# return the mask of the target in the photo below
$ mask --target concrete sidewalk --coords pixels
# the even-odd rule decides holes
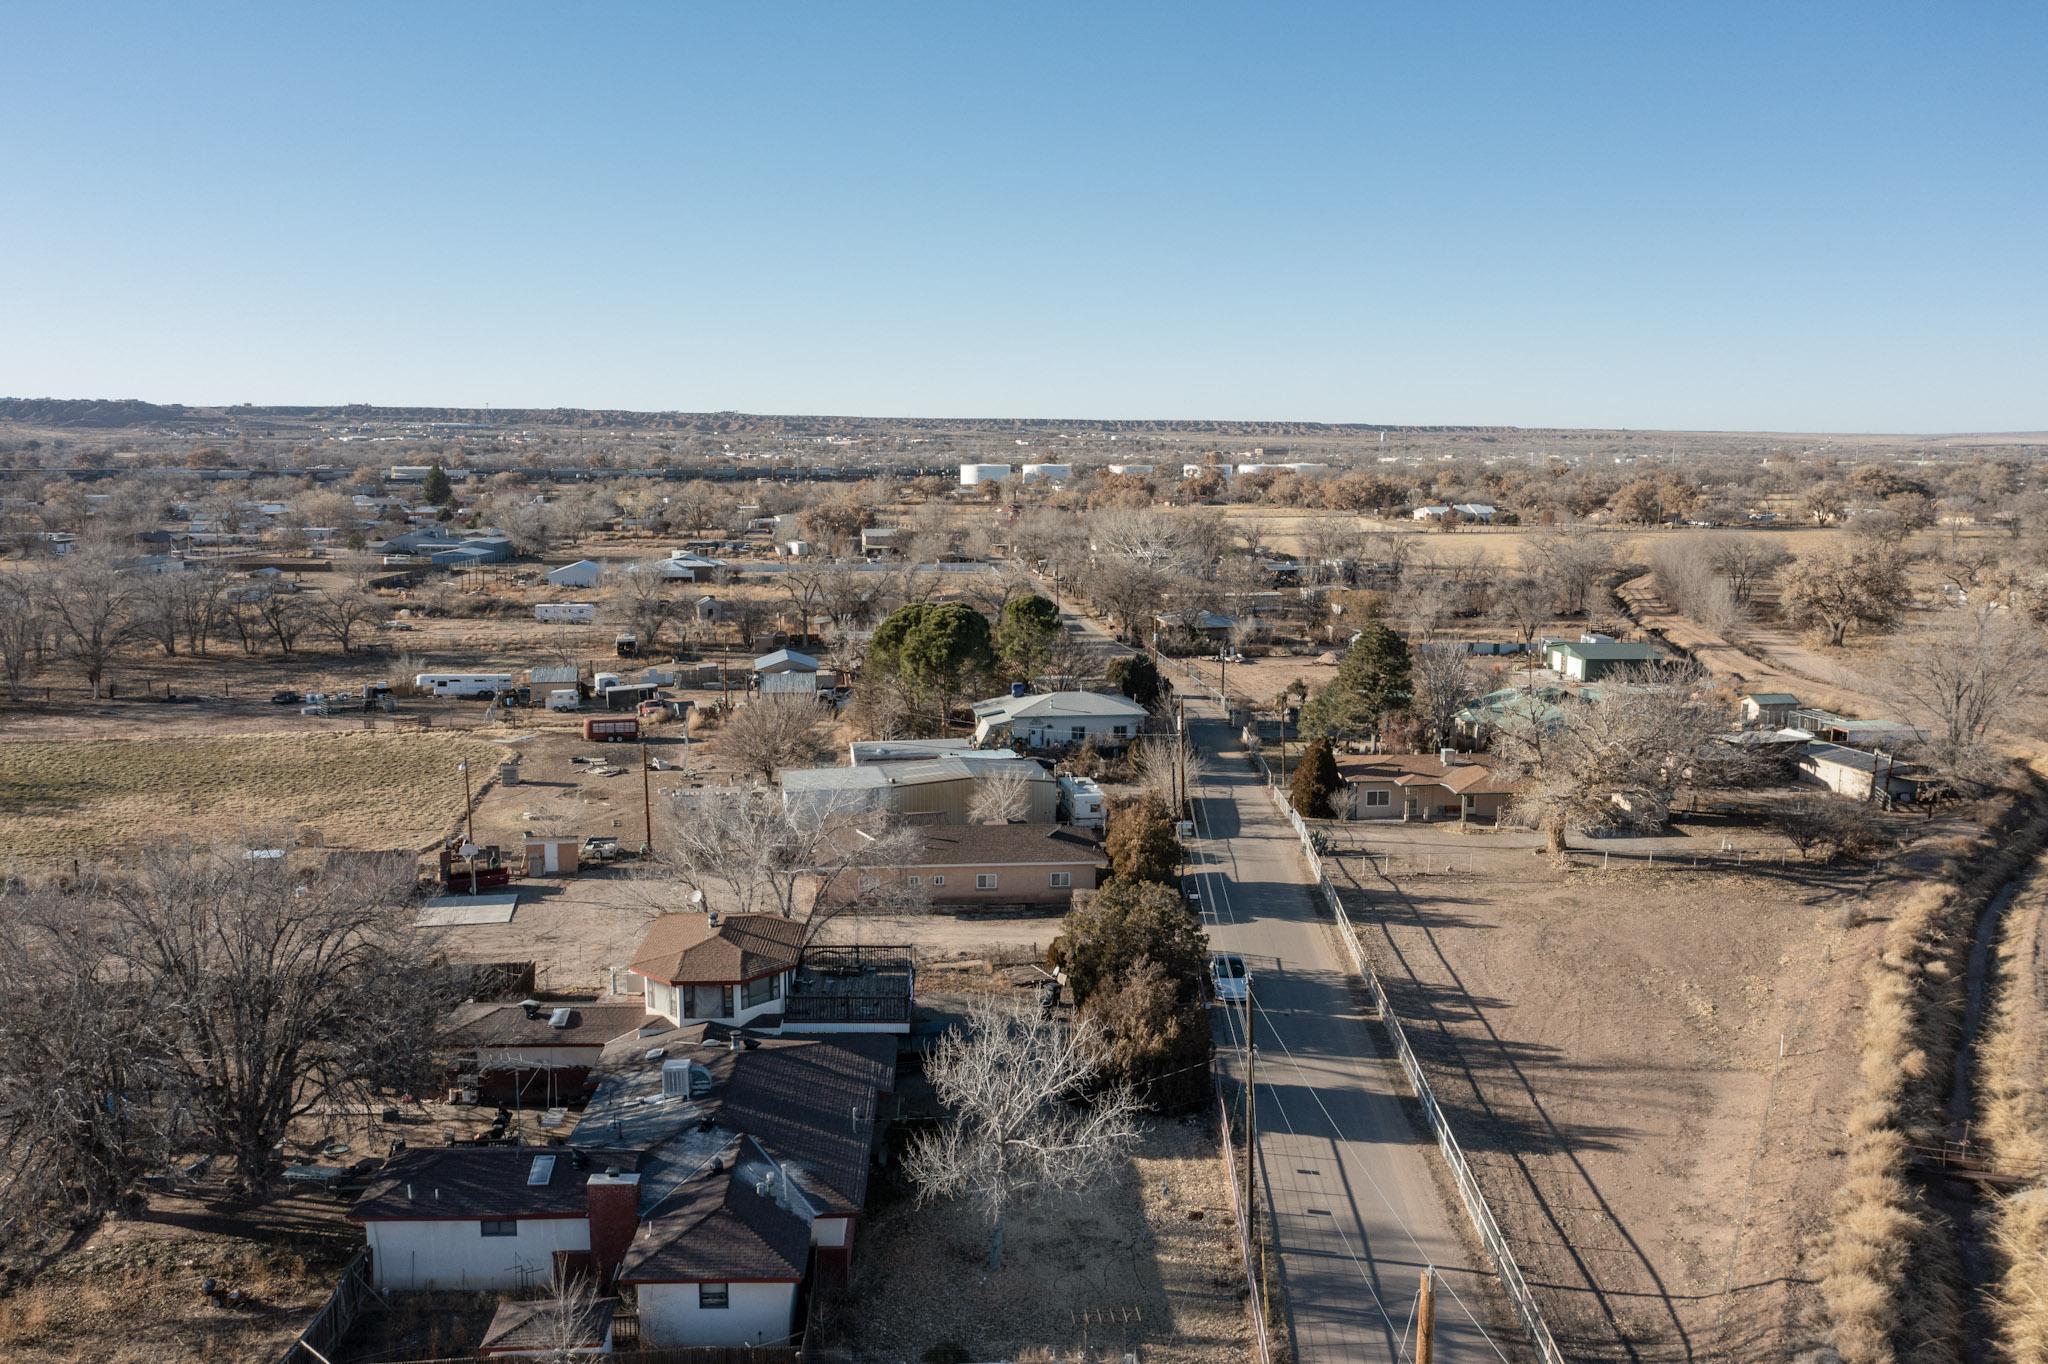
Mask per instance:
[[[1519,1339],[1494,1322],[1490,1269],[1468,1251],[1456,1221],[1464,1214],[1441,1197],[1432,1170],[1433,1144],[1409,1122],[1398,1073],[1377,1047],[1360,984],[1350,977],[1331,929],[1318,915],[1296,841],[1213,702],[1190,700],[1193,739],[1211,769],[1193,786],[1197,837],[1190,846],[1190,877],[1200,892],[1213,946],[1245,956],[1254,980],[1260,1199],[1273,1211],[1294,1355],[1303,1364],[1337,1361],[1402,1361],[1414,1357],[1417,1287],[1425,1265],[1438,1271],[1436,1358],[1449,1364],[1516,1358]],[[1240,1007],[1223,1014],[1218,1043],[1240,1083],[1246,1021]]]

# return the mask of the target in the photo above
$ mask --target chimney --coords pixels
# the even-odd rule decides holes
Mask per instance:
[[[743,1037],[738,1031],[734,1031],[729,1036],[729,1049],[733,1052],[738,1052],[742,1050],[743,1046]]]
[[[586,1202],[591,1257],[602,1285],[608,1290],[618,1267],[629,1248],[639,1227],[638,1198],[639,1175],[635,1173],[616,1173],[608,1170],[590,1175],[586,1183]]]
[[[719,913],[715,908],[708,911],[707,922],[709,927],[715,928],[719,926],[721,922],[721,918]]]

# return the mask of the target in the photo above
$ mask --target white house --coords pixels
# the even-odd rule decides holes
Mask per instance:
[[[539,1147],[464,1147],[414,1148],[393,1159],[347,1214],[363,1226],[373,1259],[375,1287],[381,1292],[513,1290],[547,1285],[558,1253],[588,1252],[602,1260],[607,1234],[612,1265],[637,1227],[637,1175],[607,1173],[611,1165]],[[593,1224],[601,1244],[593,1247]]]
[[[550,585],[560,587],[592,587],[599,584],[603,575],[603,566],[595,560],[584,559],[548,571],[545,576]]]
[[[800,961],[803,935],[801,923],[766,914],[721,915],[715,913],[670,913],[655,920],[628,970],[645,980],[646,1010],[678,1024],[709,1020],[740,1027],[769,1015],[779,1015]]]
[[[711,581],[720,576],[727,566],[723,561],[702,556],[686,550],[671,551],[669,558],[656,563],[656,571],[666,579],[698,582]]]
[[[1412,519],[1419,521],[1428,520],[1442,520],[1454,512],[1463,520],[1490,524],[1497,516],[1497,509],[1493,505],[1468,503],[1447,505],[1437,504],[1416,507],[1411,513]]]
[[[796,1299],[809,1264],[813,1223],[822,1210],[760,1142],[742,1136],[714,1158],[715,1168],[686,1184],[640,1229],[619,1271],[619,1281],[636,1289],[643,1340],[656,1346],[738,1346],[785,1344],[796,1328]]]
[[[1145,708],[1121,695],[1076,691],[1060,691],[993,698],[974,705],[976,744],[985,744],[1005,732],[1016,742],[1031,748],[1076,747],[1091,739],[1101,748],[1124,748],[1138,735],[1147,716]]]

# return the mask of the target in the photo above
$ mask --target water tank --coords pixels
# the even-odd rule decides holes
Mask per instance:
[[[959,478],[961,486],[973,486],[984,483],[1000,481],[1015,472],[1009,464],[961,464]]]

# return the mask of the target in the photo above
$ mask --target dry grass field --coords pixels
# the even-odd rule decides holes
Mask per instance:
[[[1384,878],[1362,858],[1340,858],[1346,901],[1413,1043],[1567,1354],[1574,1359],[1775,1361],[1794,1357],[1820,1340],[1819,1279],[1831,1192],[1843,1177],[1842,1124],[1858,1097],[1857,1042],[1866,990],[1864,972],[1910,879],[1792,865],[1718,870],[1558,871],[1527,850],[1518,857],[1459,858],[1461,874]]]
[[[330,847],[417,847],[443,834],[462,813],[463,793],[456,763],[468,759],[479,778],[489,774],[505,751],[490,743],[453,735],[384,732],[336,732],[86,740],[13,740],[0,742],[0,857],[42,859],[96,854],[154,839],[222,835],[281,826],[316,831]]]

